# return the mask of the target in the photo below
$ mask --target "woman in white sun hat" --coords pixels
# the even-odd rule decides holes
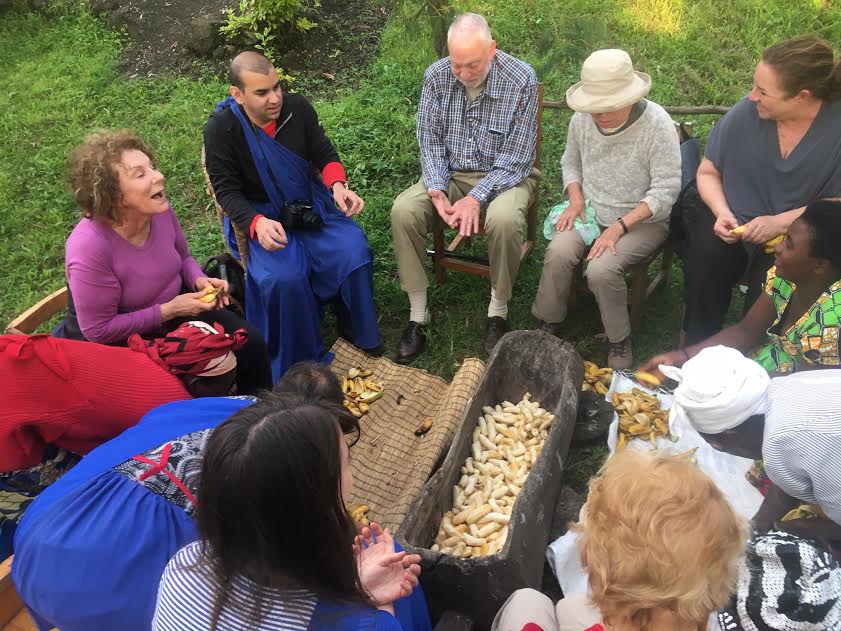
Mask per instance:
[[[556,334],[567,313],[567,304],[574,270],[586,255],[585,277],[597,300],[608,341],[608,364],[615,368],[629,368],[633,362],[624,272],[629,266],[646,258],[662,244],[667,236],[670,211],[679,193],[681,182],[681,161],[678,137],[670,117],[659,105],[644,98],[650,90],[651,78],[647,74],[634,71],[631,59],[624,50],[608,49],[594,52],[583,63],[580,81],[567,90],[567,103],[576,112],[570,122],[566,147],[562,160],[563,183],[569,202],[557,220],[546,252],[541,280],[532,309],[538,327]]]

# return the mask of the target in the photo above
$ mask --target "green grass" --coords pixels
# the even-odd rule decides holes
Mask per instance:
[[[218,228],[203,183],[198,160],[203,126],[211,107],[226,94],[226,85],[210,75],[199,81],[180,78],[128,79],[117,72],[116,63],[123,41],[83,8],[66,9],[46,16],[15,7],[0,18],[0,175],[0,320],[4,323],[63,282],[63,243],[79,216],[63,180],[66,156],[88,131],[101,127],[129,127],[138,131],[157,150],[159,166],[168,178],[167,191],[184,226],[193,253],[199,261],[223,249]],[[581,62],[593,48],[625,47],[639,68],[653,75],[652,100],[671,105],[732,104],[748,91],[756,58],[764,47],[785,37],[812,32],[841,42],[841,7],[830,0],[603,0],[454,0],[451,11],[475,10],[488,16],[500,48],[531,61],[545,85],[547,99],[561,99],[567,86],[577,79]],[[395,194],[415,181],[419,175],[414,123],[422,71],[436,57],[429,43],[429,24],[417,19],[419,0],[406,0],[395,7],[382,37],[381,52],[354,89],[313,95],[325,127],[342,154],[352,183],[368,202],[362,221],[375,254],[376,300],[386,341],[392,351],[409,312],[407,300],[398,283],[389,230],[389,211]],[[449,379],[465,356],[479,355],[490,285],[483,279],[451,273],[447,284],[431,287],[430,303],[434,319],[429,348],[417,365]],[[651,298],[641,330],[635,333],[635,355],[645,357],[675,344],[680,309],[681,277],[675,272],[668,287]],[[544,116],[541,218],[560,198],[559,165],[569,113],[548,110]],[[602,361],[602,344],[594,336],[602,330],[594,303],[585,299],[564,325],[563,335],[574,342],[584,357]],[[539,278],[545,246],[541,238],[531,259],[522,267],[510,308],[510,322],[515,329],[530,326],[529,309]],[[582,480],[601,455],[597,449],[583,452]],[[697,129],[705,134],[712,120],[699,117]]]

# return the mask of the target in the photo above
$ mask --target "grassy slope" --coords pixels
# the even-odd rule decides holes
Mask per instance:
[[[0,163],[0,322],[5,322],[63,282],[63,241],[79,216],[62,181],[65,156],[88,130],[98,127],[132,127],[157,149],[159,166],[168,177],[168,192],[183,222],[192,250],[199,260],[222,249],[219,232],[205,193],[198,162],[202,126],[211,107],[225,93],[225,86],[212,76],[201,82],[175,78],[129,79],[117,75],[113,67],[120,48],[120,38],[82,10],[46,18],[17,10],[0,18],[0,135],[4,140]],[[488,15],[500,47],[533,62],[546,86],[546,98],[560,99],[589,51],[605,46],[628,49],[637,66],[653,76],[652,98],[664,104],[733,103],[749,89],[754,62],[763,47],[784,37],[810,32],[841,42],[841,9],[825,0],[616,0],[456,0],[454,10],[474,10]],[[409,0],[395,9],[382,40],[382,51],[359,88],[339,94],[321,94],[317,103],[324,125],[342,153],[353,184],[369,202],[362,221],[374,249],[378,308],[387,341],[392,349],[407,316],[407,300],[399,288],[391,246],[388,215],[393,197],[418,177],[414,119],[423,68],[433,59],[426,24],[415,19],[418,0]],[[485,280],[453,274],[445,285],[431,289],[431,305],[435,322],[428,351],[417,365],[449,378],[465,355],[479,354],[489,287]],[[636,354],[643,357],[674,344],[680,305],[680,274],[676,274],[668,290],[653,296],[642,329],[635,336]],[[559,199],[559,163],[568,115],[551,110],[545,114],[541,216]],[[602,347],[593,335],[601,330],[595,305],[587,300],[569,318],[564,331],[586,357],[600,359]],[[520,273],[509,317],[514,327],[529,326],[529,308],[539,277],[544,246],[542,241]],[[582,480],[600,454],[599,448],[579,452]],[[700,130],[708,128],[710,120],[701,120]]]

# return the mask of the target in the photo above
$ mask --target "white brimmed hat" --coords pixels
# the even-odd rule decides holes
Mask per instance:
[[[648,74],[634,71],[631,59],[627,52],[619,49],[606,49],[594,52],[584,61],[581,71],[581,80],[569,88],[566,93],[566,101],[570,108],[576,111],[588,113],[601,113],[613,111],[634,104],[648,94],[651,86],[651,79]]]

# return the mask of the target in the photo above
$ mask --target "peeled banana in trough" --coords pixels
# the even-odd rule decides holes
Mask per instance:
[[[599,368],[594,362],[584,361],[584,378],[582,386],[582,391],[586,391],[591,390],[602,396],[607,394],[612,380],[613,372],[612,368]]]

